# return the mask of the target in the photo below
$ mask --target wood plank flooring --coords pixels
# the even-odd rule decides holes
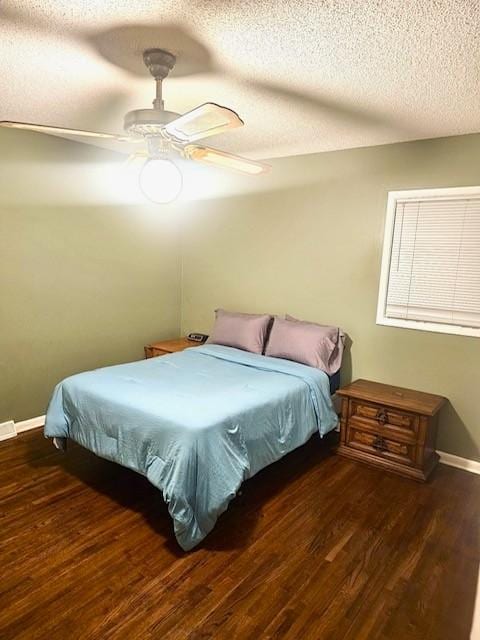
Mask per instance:
[[[173,537],[171,522],[159,492],[142,477],[102,459],[75,445],[65,455],[58,453],[37,429],[0,444],[0,640],[154,639],[205,640],[211,638],[228,639],[379,640],[469,639],[479,562],[480,477],[440,465],[429,484],[423,485],[332,455],[329,444],[314,437],[307,444],[249,481],[201,547],[191,553],[183,553]]]

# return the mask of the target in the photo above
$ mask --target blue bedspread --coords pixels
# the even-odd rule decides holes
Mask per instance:
[[[317,428],[322,436],[335,427],[338,421],[330,400],[328,375],[318,370],[282,359],[266,357],[218,345],[205,345],[169,355],[77,374],[58,384],[51,399],[46,418],[45,433],[47,437],[70,438],[99,455],[145,475],[162,492],[172,518],[176,537],[183,550],[191,549],[207,535],[244,480],[305,442]]]

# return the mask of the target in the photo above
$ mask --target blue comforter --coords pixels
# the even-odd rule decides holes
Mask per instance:
[[[258,355],[219,345],[205,345],[166,356],[81,373],[66,379],[56,387],[47,412],[45,430],[46,437],[70,438],[99,455],[145,475],[162,492],[172,518],[177,539],[183,550],[191,549],[210,532],[220,514],[224,511],[244,480],[305,442],[317,428],[322,436],[335,427],[338,421],[330,400],[328,376],[324,372],[286,360]]]

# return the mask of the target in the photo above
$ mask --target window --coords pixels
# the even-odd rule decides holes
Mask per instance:
[[[480,187],[389,192],[377,313],[377,324],[480,337]]]

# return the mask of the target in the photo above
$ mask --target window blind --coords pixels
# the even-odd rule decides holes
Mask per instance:
[[[430,198],[397,200],[396,204],[385,312],[386,317],[476,328],[480,328],[480,197],[458,197]]]

